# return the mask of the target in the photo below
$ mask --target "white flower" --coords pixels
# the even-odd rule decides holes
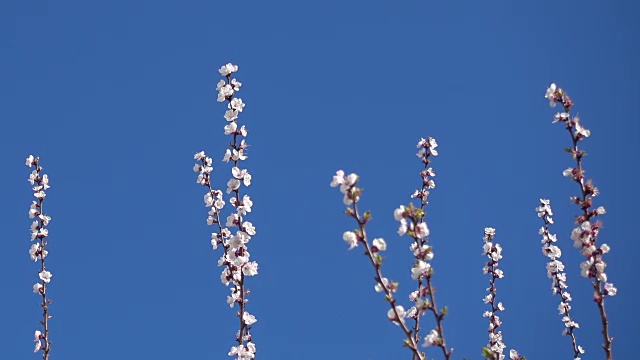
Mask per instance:
[[[555,93],[557,88],[555,83],[552,83],[547,89],[545,94],[545,98],[549,100],[549,103],[550,107],[555,107],[556,104],[555,99]]]
[[[229,215],[226,220],[226,226],[228,227],[232,227],[237,225],[239,218],[240,217],[236,214],[233,214],[233,213]]]
[[[236,179],[243,180],[243,182],[246,186],[250,186],[251,182],[251,176],[248,171],[249,170],[243,169],[242,170],[237,167],[233,167],[232,170],[232,174]]]
[[[486,295],[483,299],[483,302],[486,304],[490,303],[491,301],[492,303],[493,298],[493,294],[489,293],[491,294]]]
[[[424,276],[428,275],[428,273],[431,267],[431,265],[421,260],[418,260],[414,265],[411,270],[412,274],[412,276],[411,274],[412,279],[416,280],[422,276]]]
[[[343,203],[348,206],[352,204],[354,201],[350,198],[348,193],[344,193],[343,199]],[[356,203],[359,199],[359,197],[356,197]],[[343,184],[342,186],[344,186]]]
[[[373,240],[373,245],[380,251],[385,251],[387,246],[385,240],[381,238],[377,238]]]
[[[241,292],[237,291],[235,290],[237,289],[230,289],[231,291],[231,295],[229,296],[227,296],[227,302],[230,306],[232,309],[234,305],[240,297]]]
[[[239,112],[236,110],[231,109],[226,111],[224,116],[227,121],[230,122],[231,122],[237,119],[239,115]]]
[[[349,250],[350,250],[357,246],[358,245],[358,241],[357,237],[355,233],[350,231],[346,231],[348,232],[344,232],[343,236],[343,240],[349,244],[350,245]]]
[[[433,150],[435,150],[438,146],[438,145],[435,138],[431,137],[428,138],[429,147],[433,154]]]
[[[232,122],[227,125],[224,126],[224,131],[225,135],[229,135],[235,133],[237,129],[237,124],[236,122]]]
[[[38,173],[37,170],[33,170],[29,176],[29,178],[28,180],[31,185],[34,185],[38,177]]]
[[[258,321],[256,320],[255,316],[245,311],[242,317],[245,324],[250,325],[254,324],[254,323]]]
[[[552,259],[560,258],[562,254],[561,249],[558,247],[554,245],[550,245],[548,246],[544,246],[543,249],[543,253]]]
[[[236,150],[234,149],[231,154],[231,159],[235,161],[240,160],[244,160],[248,158],[246,157],[248,156],[244,155],[244,151],[243,149],[239,150]],[[229,151],[228,148],[227,151]],[[226,155],[225,156],[226,158]]]
[[[33,155],[29,155],[26,159],[25,163],[27,167],[32,167],[33,163],[35,159],[34,159]]]
[[[29,218],[34,219],[36,215],[37,212],[38,214],[38,207],[37,209],[38,204],[36,201],[32,201],[32,203],[30,207],[29,214]]]
[[[347,188],[351,187],[356,184],[356,183],[358,180],[358,175],[351,173],[344,178],[344,184]]]
[[[41,331],[37,330],[34,333],[34,343],[35,341],[34,354],[42,349],[41,341],[41,338],[43,338]]]
[[[239,189],[241,183],[240,180],[236,179],[230,179],[227,184],[228,188],[226,189],[226,193],[229,194],[233,191],[235,191]]]
[[[238,112],[242,112],[245,105],[242,100],[243,99],[238,98],[234,98],[229,102],[228,107],[229,109],[233,110],[237,110]]]
[[[230,85],[226,84],[219,89],[219,92],[217,97],[217,101],[220,102],[224,102],[225,100],[233,95],[234,91],[233,87]]]
[[[33,243],[29,251],[30,256],[32,260],[37,261],[38,259],[37,253],[40,249],[40,244],[38,243]]]
[[[401,219],[399,227],[397,232],[399,236],[402,236],[407,233],[408,227],[406,219]]]
[[[376,292],[382,292],[386,286],[387,286],[389,282],[388,278],[382,278],[382,286],[380,283],[376,284],[374,288]],[[383,286],[384,284],[384,288]]]
[[[33,243],[29,251],[30,256],[32,260],[36,261],[39,259],[46,257],[48,253],[49,252],[45,250],[41,251],[41,248],[39,243]]]
[[[426,223],[422,222],[423,223],[420,223],[416,226],[415,231],[416,236],[420,239],[423,239],[430,235],[428,234],[430,233]]]
[[[562,176],[569,177],[573,176],[574,169],[572,168],[568,168],[564,170],[562,174],[564,175]]]
[[[604,287],[605,295],[611,296],[615,296],[617,293],[617,288],[615,288],[613,284],[610,283],[606,283]]]
[[[232,155],[231,150],[227,149],[224,156],[222,160],[224,162],[229,162],[231,158]]]
[[[556,123],[558,122],[567,120],[569,118],[569,114],[565,112],[561,112],[563,113],[556,113],[554,116],[554,121],[551,123]]]
[[[250,235],[255,235],[256,233],[255,227],[253,226],[251,222],[245,221],[247,222],[243,222],[242,226],[243,226],[245,232]]]
[[[439,337],[438,332],[434,329],[430,331],[430,333],[425,336],[423,347],[428,347],[437,344],[438,338]]]
[[[37,294],[40,294],[42,292],[43,286],[43,285],[39,283],[35,283],[33,286],[33,292]]]
[[[394,219],[397,221],[401,221],[404,217],[403,215],[405,211],[405,207],[402,205],[400,205],[400,207],[394,210]]]
[[[517,351],[513,349],[511,350],[510,351],[510,359],[513,360],[520,360],[521,358],[521,357]]]
[[[197,152],[194,156],[194,160],[203,160],[205,157],[206,156],[204,151],[199,151],[201,152]]]
[[[247,212],[251,212],[253,204],[253,203],[249,196],[248,195],[244,195],[243,197],[242,204],[239,206],[241,207]]]
[[[39,278],[46,283],[49,283],[51,280],[52,275],[51,272],[45,270],[40,272],[39,273]]]
[[[253,276],[257,275],[258,271],[258,263],[254,261],[253,262],[249,262],[244,265],[242,269],[242,271],[245,276]]]
[[[406,315],[406,313],[403,307],[398,305],[399,306],[395,306],[395,312],[394,309],[389,309],[387,313],[388,318],[395,324],[399,326],[400,325],[399,321],[404,322],[404,318]],[[399,318],[395,315],[397,311]]]
[[[42,181],[43,187],[45,190],[50,188],[49,183],[49,181],[48,174],[44,174],[42,177]]]
[[[224,65],[219,69],[219,73],[223,76],[227,76],[233,73],[238,71],[238,66],[230,63]]]
[[[585,138],[590,136],[590,130],[587,129],[583,127],[580,123],[576,121],[575,126],[575,135],[578,136],[585,137]],[[577,120],[578,119],[577,115],[574,119],[575,120]]]
[[[338,170],[334,176],[330,184],[331,187],[336,187],[339,185],[345,184],[344,183],[344,171],[342,170]]]
[[[586,278],[588,278],[590,273],[591,265],[593,264],[593,260],[591,257],[589,260],[585,261],[580,264],[581,270],[581,275]]]

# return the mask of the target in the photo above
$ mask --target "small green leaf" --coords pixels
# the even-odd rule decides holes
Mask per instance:
[[[448,314],[448,307],[446,306],[444,306],[441,311],[441,313],[443,316]]]

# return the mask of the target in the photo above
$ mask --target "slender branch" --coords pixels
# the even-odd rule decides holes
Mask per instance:
[[[576,167],[564,170],[563,175],[570,178],[577,183],[580,189],[580,196],[570,198],[581,210],[581,214],[576,218],[578,227],[574,228],[571,237],[574,241],[574,246],[579,248],[586,259],[581,265],[581,273],[583,277],[593,279],[592,284],[594,291],[594,298],[599,310],[602,329],[603,342],[602,347],[608,360],[613,360],[612,347],[612,338],[609,333],[609,323],[605,305],[605,296],[615,296],[618,289],[611,283],[607,282],[608,278],[604,271],[607,265],[602,259],[604,254],[610,251],[610,247],[605,244],[597,246],[598,235],[602,225],[601,220],[592,221],[593,218],[606,213],[603,206],[593,209],[593,198],[599,194],[599,190],[594,185],[592,180],[585,181],[585,173],[582,160],[587,154],[579,148],[578,143],[591,135],[590,131],[583,127],[578,116],[571,117],[569,113],[574,104],[566,92],[552,83],[544,96],[549,100],[552,107],[559,103],[563,106],[564,112],[555,114],[554,122],[564,123],[572,141],[572,147],[566,150],[576,162]]]
[[[443,320],[448,311],[446,307],[438,311],[435,295],[435,288],[433,285],[433,267],[430,265],[428,270],[418,276],[416,280],[418,289],[417,294],[418,296],[416,300],[426,296],[428,298],[416,305],[417,310],[414,318],[415,320],[414,334],[416,341],[419,341],[420,321],[420,315],[425,309],[432,313],[436,326],[437,337],[433,339],[435,333],[430,333],[431,337],[426,345],[434,345],[440,348],[446,360],[450,359],[454,349],[448,349],[445,341]],[[422,181],[421,189],[414,192],[411,197],[416,198],[421,200],[419,210],[413,213],[412,207],[404,210],[402,215],[409,218],[412,228],[425,227],[423,228],[428,229],[424,220],[425,213],[425,207],[428,203],[428,199],[431,189],[435,188],[435,182],[432,178],[435,174],[434,170],[430,167],[431,157],[438,155],[437,147],[437,143],[434,138],[430,137],[427,139],[421,138],[416,147],[420,149],[417,155],[422,161],[424,168],[420,173]],[[429,240],[429,236],[421,236],[414,231],[409,233],[414,240],[414,256],[420,261],[427,262],[432,260],[434,255],[432,247],[428,245]],[[424,287],[424,281],[426,281],[426,287]]]
[[[221,67],[219,71],[226,80],[220,80],[217,86],[218,94],[218,102],[227,102],[228,109],[224,116],[228,123],[224,128],[225,135],[232,135],[233,140],[229,144],[222,161],[233,162],[232,177],[227,183],[226,193],[233,195],[229,200],[235,211],[226,218],[225,226],[223,226],[220,212],[225,204],[222,191],[213,189],[211,184],[212,160],[203,152],[198,152],[193,157],[201,163],[194,166],[194,171],[199,173],[197,182],[209,189],[204,198],[206,207],[211,207],[207,221],[208,225],[217,225],[218,231],[213,233],[211,243],[214,250],[222,244],[223,254],[218,262],[218,266],[224,266],[221,276],[221,281],[227,286],[232,285],[231,294],[227,299],[227,303],[232,307],[237,303],[240,310],[236,313],[239,323],[239,329],[236,336],[237,346],[232,346],[228,356],[237,356],[237,360],[249,358],[255,359],[256,350],[250,331],[253,324],[257,321],[255,316],[246,311],[247,297],[250,292],[246,287],[245,281],[246,277],[257,275],[258,265],[256,261],[249,261],[250,257],[247,244],[256,233],[255,228],[252,223],[244,220],[244,216],[251,211],[253,203],[248,195],[241,195],[240,188],[242,184],[248,187],[251,183],[251,176],[247,169],[239,169],[240,161],[247,159],[245,151],[248,146],[245,141],[247,131],[244,125],[238,129],[237,119],[245,105],[240,98],[234,97],[235,93],[240,90],[242,84],[230,76],[239,69],[236,65],[228,64]],[[228,227],[237,227],[236,233],[232,234]]]
[[[561,297],[561,302],[558,308],[559,313],[563,316],[562,320],[565,326],[563,333],[571,338],[574,359],[580,359],[580,355],[585,352],[583,348],[578,345],[574,329],[579,328],[579,324],[573,320],[570,312],[571,308],[570,302],[572,299],[570,293],[564,289],[568,288],[566,281],[566,273],[563,272],[564,268],[564,264],[559,260],[562,254],[560,248],[553,243],[557,242],[556,234],[551,234],[549,229],[551,224],[553,224],[553,214],[549,200],[541,199],[540,206],[536,208],[538,215],[543,221],[544,225],[539,232],[543,237],[542,242],[542,251],[550,260],[547,264],[547,276],[552,279],[552,284],[553,294],[557,294]]]
[[[354,174],[345,177],[344,172],[340,170],[336,173],[331,184],[332,188],[340,185],[340,189],[344,196],[344,200],[345,205],[349,206],[346,211],[347,215],[355,219],[358,225],[358,229],[354,232],[348,231],[343,234],[343,239],[350,244],[350,249],[354,248],[361,243],[365,246],[365,253],[374,269],[377,284],[375,288],[377,292],[384,292],[386,301],[390,303],[390,309],[387,314],[389,320],[400,327],[406,338],[404,344],[411,349],[414,359],[422,360],[426,360],[425,356],[418,348],[418,344],[411,331],[407,326],[404,320],[407,314],[402,306],[397,305],[397,301],[394,297],[393,293],[397,291],[398,284],[390,281],[383,276],[381,268],[383,259],[378,252],[386,250],[386,242],[380,238],[374,239],[370,246],[366,230],[366,223],[370,220],[371,216],[368,211],[360,215],[357,204],[363,189],[356,187],[358,176]]]
[[[50,216],[45,215],[43,208],[43,204],[46,197],[45,190],[50,188],[48,175],[41,173],[43,168],[39,163],[41,158],[30,155],[26,160],[26,165],[30,167],[34,166],[35,168],[29,176],[29,181],[33,187],[34,196],[38,201],[32,201],[29,213],[30,218],[38,218],[31,224],[31,240],[38,240],[31,247],[29,251],[31,259],[35,261],[40,260],[40,269],[38,275],[41,282],[34,284],[33,289],[34,293],[40,294],[42,299],[40,305],[43,310],[43,319],[39,322],[42,326],[42,331],[38,330],[34,331],[34,339],[35,345],[34,352],[42,351],[42,358],[45,360],[49,359],[51,348],[49,321],[52,317],[49,312],[49,306],[53,300],[48,298],[47,285],[51,280],[52,274],[47,269],[45,259],[48,254],[46,247],[48,244],[47,238],[49,233],[46,227],[51,220]]]

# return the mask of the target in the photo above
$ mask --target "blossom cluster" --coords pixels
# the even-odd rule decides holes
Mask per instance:
[[[580,355],[585,352],[582,346],[578,345],[574,332],[576,328],[579,328],[579,324],[573,320],[570,313],[572,297],[567,290],[567,277],[564,271],[564,265],[560,260],[562,252],[558,246],[554,245],[557,241],[557,235],[550,233],[549,227],[553,222],[553,213],[549,199],[540,199],[540,203],[536,210],[539,217],[543,220],[544,224],[539,230],[539,234],[542,235],[542,253],[550,259],[546,266],[547,271],[547,275],[552,281],[552,290],[554,295],[558,294],[561,299],[558,309],[565,327],[562,334],[571,337],[574,354],[574,360],[581,360]]]
[[[237,303],[239,307],[238,316],[240,320],[240,328],[236,336],[237,346],[232,346],[228,354],[238,360],[255,358],[256,350],[250,331],[253,324],[258,320],[246,310],[247,298],[250,292],[245,286],[245,278],[258,275],[258,263],[250,260],[250,254],[247,245],[256,233],[256,229],[251,222],[244,220],[245,216],[252,211],[253,202],[248,195],[241,195],[241,186],[249,187],[253,178],[247,169],[242,168],[241,162],[247,159],[246,150],[248,146],[245,139],[247,132],[245,124],[239,127],[237,121],[245,106],[242,99],[235,97],[242,84],[236,79],[231,77],[238,69],[238,65],[226,64],[219,69],[219,73],[225,78],[217,84],[218,102],[227,102],[227,110],[224,115],[227,123],[224,127],[224,134],[233,137],[222,159],[226,163],[232,162],[231,176],[224,191],[212,188],[211,175],[213,171],[213,160],[202,151],[195,154],[194,159],[200,162],[194,165],[193,170],[198,173],[197,182],[208,189],[204,196],[205,206],[210,209],[208,213],[207,224],[216,228],[211,234],[211,245],[214,250],[221,248],[223,252],[218,261],[218,266],[223,268],[220,278],[223,284],[230,287],[231,294],[227,298],[228,305],[233,308]],[[227,217],[223,218],[222,211],[226,205],[225,193],[230,196],[227,200],[234,209]]]
[[[356,186],[359,179],[358,175],[354,174],[345,175],[344,170],[338,170],[330,183],[330,187],[339,187],[340,191],[343,195],[343,203],[347,205],[346,214],[354,219],[358,223],[358,228],[353,231],[347,231],[343,233],[343,239],[349,246],[349,250],[353,249],[362,243],[365,249],[365,254],[369,259],[374,269],[376,284],[374,288],[376,292],[384,292],[385,296],[385,300],[389,303],[390,308],[387,312],[388,319],[394,324],[400,327],[405,335],[404,345],[411,349],[414,355],[414,359],[422,360],[426,359],[423,353],[418,350],[418,345],[419,339],[415,333],[415,336],[406,324],[407,312],[403,306],[397,304],[397,301],[394,296],[398,288],[398,283],[394,282],[383,276],[381,266],[382,268],[383,259],[380,253],[386,250],[387,246],[386,241],[381,238],[375,238],[370,245],[369,243],[366,230],[366,223],[371,219],[371,215],[368,211],[361,215],[358,209],[358,204],[362,190]]]
[[[402,205],[394,211],[394,219],[399,222],[398,235],[402,236],[408,234],[412,239],[410,249],[415,259],[411,273],[412,279],[417,281],[417,289],[409,295],[409,300],[416,303],[408,312],[408,316],[414,319],[416,328],[420,328],[420,316],[428,312],[432,313],[436,325],[425,337],[423,346],[438,346],[442,351],[445,359],[450,359],[453,349],[447,348],[444,336],[444,329],[442,321],[448,311],[446,307],[438,309],[435,297],[435,289],[432,283],[433,269],[431,261],[434,257],[433,247],[428,244],[430,231],[424,219],[426,214],[424,209],[428,202],[430,191],[435,188],[435,171],[430,165],[432,157],[438,156],[436,139],[431,136],[426,139],[421,138],[417,144],[418,151],[417,156],[425,167],[420,173],[421,181],[421,188],[414,191],[410,198],[420,199],[420,208],[415,208],[412,203],[407,207]]]
[[[574,104],[572,100],[563,89],[552,83],[546,90],[545,96],[552,108],[561,103],[564,112],[559,112],[554,115],[553,123],[563,123],[571,138],[572,146],[566,150],[575,162],[575,166],[564,170],[563,175],[578,184],[580,191],[580,195],[571,197],[570,201],[578,206],[582,213],[576,217],[576,227],[572,230],[571,238],[574,242],[574,247],[579,248],[585,259],[581,264],[581,275],[592,280],[594,291],[593,298],[599,309],[604,340],[603,348],[608,359],[612,359],[611,343],[612,339],[609,334],[607,317],[604,302],[604,296],[613,296],[617,294],[617,289],[612,283],[608,282],[608,277],[605,271],[607,265],[602,256],[610,251],[610,247],[606,243],[598,246],[597,241],[603,223],[595,218],[606,213],[605,207],[600,206],[594,209],[593,198],[600,194],[592,179],[586,179],[582,158],[587,156],[586,152],[578,147],[579,143],[590,136],[591,132],[582,125],[578,116],[571,116],[570,111]]]
[[[38,275],[40,282],[36,282],[33,286],[33,292],[41,296],[42,299],[40,304],[43,309],[43,320],[39,321],[42,326],[42,330],[35,330],[34,335],[34,352],[43,351],[43,359],[48,360],[51,342],[49,338],[49,320],[51,316],[49,313],[49,305],[52,300],[47,298],[47,285],[51,282],[52,274],[46,267],[45,259],[48,254],[46,247],[48,243],[47,239],[49,235],[47,227],[51,221],[51,217],[45,214],[43,208],[43,204],[46,197],[46,191],[50,188],[48,175],[42,173],[43,167],[39,165],[40,158],[29,155],[26,159],[25,164],[30,168],[34,167],[34,169],[30,174],[28,180],[32,186],[33,194],[36,200],[32,201],[29,211],[29,218],[34,219],[31,225],[31,241],[34,241],[29,250],[29,256],[35,262],[39,261],[40,269]]]
[[[396,304],[393,295],[397,290],[399,284],[382,276],[380,269],[382,258],[378,252],[386,250],[386,242],[379,238],[373,240],[372,247],[367,242],[365,225],[369,218],[368,212],[361,218],[358,212],[357,206],[362,190],[356,186],[359,179],[356,174],[345,175],[344,170],[337,171],[330,185],[334,187],[339,187],[343,197],[343,203],[348,206],[346,213],[357,221],[359,225],[359,229],[355,231],[348,231],[343,234],[343,238],[349,245],[350,250],[363,243],[378,276],[375,288],[376,292],[385,292],[387,300],[392,306],[387,313],[388,319],[395,324],[401,326],[407,337],[406,344],[414,351],[414,355],[419,357],[424,355],[418,352],[415,346],[422,339],[419,333],[421,316],[428,312],[432,313],[437,325],[424,338],[423,347],[436,346],[441,348],[446,359],[450,358],[452,350],[447,348],[443,334],[442,320],[447,312],[447,308],[437,309],[432,281],[433,269],[431,263],[434,255],[432,247],[428,243],[429,229],[424,219],[425,213],[424,208],[428,203],[429,191],[435,187],[435,171],[429,166],[431,156],[437,156],[437,143],[434,138],[420,139],[417,146],[420,150],[416,153],[424,165],[424,169],[420,173],[422,181],[421,188],[415,191],[410,197],[422,200],[417,208],[411,203],[407,206],[401,205],[394,212],[394,219],[399,222],[398,236],[408,235],[412,240],[410,248],[415,260],[411,268],[411,276],[417,283],[417,289],[409,293],[409,298],[414,304],[410,309],[405,311],[404,307]],[[407,328],[405,322],[406,317],[414,320],[413,333]]]
[[[494,242],[495,234],[495,229],[490,227],[484,228],[484,237],[483,254],[489,259],[483,267],[483,274],[490,274],[490,287],[487,288],[488,294],[483,298],[484,303],[490,305],[490,310],[484,312],[483,317],[489,318],[489,325],[488,329],[489,337],[489,342],[487,347],[483,348],[483,356],[488,359],[495,360],[501,360],[505,359],[504,350],[506,346],[503,341],[503,337],[502,332],[498,329],[502,324],[498,312],[506,311],[502,302],[496,302],[497,291],[496,284],[496,280],[504,278],[504,271],[498,268],[499,262],[502,258],[502,248],[500,244]],[[510,359],[515,360],[526,360],[515,350],[510,350]]]

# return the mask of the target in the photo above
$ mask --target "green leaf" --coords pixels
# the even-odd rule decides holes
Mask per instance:
[[[482,350],[482,355],[487,359],[492,359],[494,356],[493,352],[488,348],[487,347],[483,347]]]

